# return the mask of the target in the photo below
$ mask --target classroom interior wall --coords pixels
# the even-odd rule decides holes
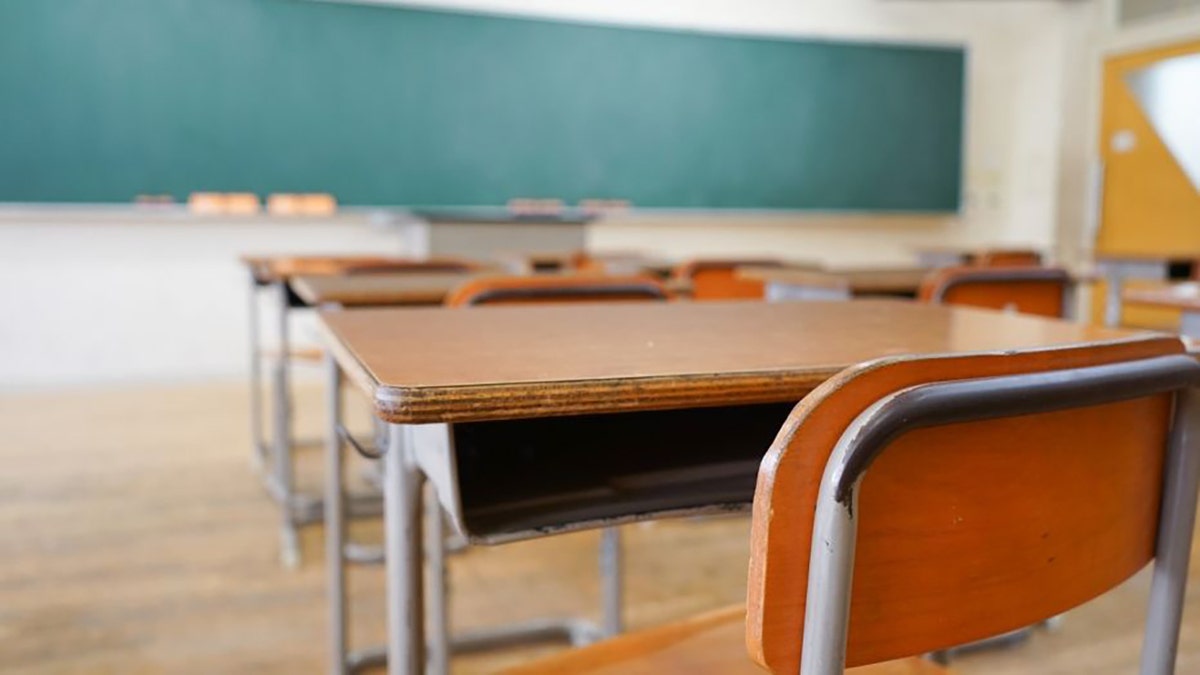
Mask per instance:
[[[193,218],[183,214],[133,214],[118,210],[0,208],[0,354],[0,391],[85,385],[156,383],[239,377],[248,372],[248,315],[249,275],[237,259],[243,254],[401,252],[406,248],[400,233],[390,228],[373,226],[362,216],[322,220],[250,218]],[[314,344],[312,316],[293,321],[293,338],[299,343]],[[264,343],[271,343],[275,323],[264,315]],[[315,369],[298,368],[300,378]]]

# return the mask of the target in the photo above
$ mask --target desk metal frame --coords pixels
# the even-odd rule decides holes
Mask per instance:
[[[351,554],[346,533],[347,510],[344,477],[343,376],[334,356],[326,354],[328,424],[327,428],[324,513],[330,626],[328,673],[342,675],[367,667],[389,664],[389,672],[448,674],[450,652],[466,653],[531,642],[565,641],[577,647],[621,633],[623,612],[620,537],[616,527],[602,530],[600,565],[603,622],[599,627],[580,618],[542,619],[450,635],[447,610],[446,525],[441,500],[453,500],[453,464],[448,462],[451,427],[445,424],[411,425],[387,424],[386,443],[379,449],[384,469],[385,545],[382,556],[389,580],[404,580],[388,584],[388,646],[351,651],[346,606],[346,563],[358,562],[377,563],[378,559],[365,560]],[[484,543],[498,543],[547,533],[524,533]],[[388,653],[408,655],[397,663],[388,662]]]
[[[1104,325],[1108,327],[1120,326],[1123,307],[1123,286],[1126,279],[1137,279],[1157,281],[1165,281],[1169,275],[1170,261],[1166,259],[1158,260],[1111,258],[1100,258],[1096,261],[1096,269],[1106,280],[1106,293]]]
[[[253,462],[260,471],[266,491],[280,507],[280,560],[285,567],[296,568],[301,562],[298,528],[321,522],[325,503],[320,495],[297,492],[293,456],[296,445],[292,432],[292,406],[290,374],[290,328],[291,294],[286,277],[265,283],[252,269],[250,273],[249,306],[250,406],[250,426]],[[268,288],[275,305],[275,318],[277,322],[277,353],[268,379],[271,401],[270,434],[266,435],[264,420],[263,367],[264,356],[261,341],[261,318],[262,290]],[[348,507],[355,517],[378,515],[383,511],[379,494],[350,496]]]
[[[441,538],[427,536],[430,531],[442,531],[442,513],[451,513],[450,522],[458,524],[462,515],[450,426],[437,420],[437,416],[425,416],[421,423],[387,422],[387,446],[383,455],[385,518],[384,556],[387,567],[387,638],[388,672],[392,675],[445,672],[447,657],[451,647],[446,637]],[[606,527],[637,520],[749,509],[749,494],[720,504],[709,500],[679,502],[677,507],[614,509],[586,522],[572,521],[560,528],[545,522],[536,526],[537,531],[503,536],[504,540],[577,529]],[[346,513],[338,496],[342,442],[337,432],[340,404],[333,404],[328,436],[330,533],[343,534],[340,518]],[[371,381],[376,376],[361,368],[361,358],[371,358],[370,354],[345,353],[340,345],[331,345],[326,362],[329,389],[341,388],[343,373],[339,359],[346,359],[347,373],[367,389],[395,386]],[[676,400],[671,406],[628,409],[606,406],[597,414],[622,416],[627,412],[665,412],[748,402],[765,403],[764,399],[731,398],[724,404],[702,388],[695,400]],[[332,587],[343,588],[345,573],[339,570],[343,555],[341,543],[335,540],[327,546]],[[336,601],[333,605],[333,654],[342,654],[346,644],[344,617]],[[795,387],[788,390],[788,400],[799,400],[812,387],[806,384],[812,373],[801,367]],[[1011,347],[1060,344],[1020,331],[1014,338]],[[739,317],[745,304],[713,305],[708,311],[721,316]],[[339,656],[330,663],[330,672],[343,673],[349,664]],[[1087,339],[1094,329],[1082,328],[1070,330],[1073,340]],[[501,419],[541,419],[541,415],[532,410],[527,416],[519,412]],[[967,310],[945,310],[949,313],[977,314],[981,318],[995,315]],[[686,314],[697,312],[688,305],[679,305],[670,310]],[[908,305],[877,303],[879,310]],[[615,306],[608,310],[619,316],[629,311]],[[1035,319],[1013,317],[1013,323],[1029,322]],[[890,339],[871,349],[886,350]],[[929,314],[928,309],[913,310],[913,314]],[[823,368],[833,367],[823,359]],[[979,347],[996,350],[1003,346]],[[982,341],[995,344],[991,337]]]

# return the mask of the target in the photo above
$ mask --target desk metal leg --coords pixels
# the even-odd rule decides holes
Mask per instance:
[[[1180,330],[1180,334],[1194,340],[1200,339],[1200,312],[1188,310],[1184,310],[1181,315]]]
[[[265,467],[267,451],[266,442],[263,437],[262,413],[263,415],[262,393],[261,350],[259,324],[259,285],[253,274],[250,274],[249,303],[248,309],[250,360],[250,429],[253,453],[252,458],[256,467],[261,470]]]
[[[603,529],[601,536],[600,567],[603,611],[602,626],[604,637],[609,638],[620,634],[623,629],[623,607],[622,540],[619,528],[612,527]]]
[[[387,638],[389,675],[417,675],[424,671],[424,641],[422,545],[421,536],[422,476],[405,438],[405,426],[392,424],[389,429],[388,449],[383,458],[384,470],[385,553],[387,576]]]
[[[1122,303],[1123,275],[1118,271],[1114,271],[1107,276],[1106,281],[1105,324],[1108,327],[1118,327],[1121,321],[1122,311]]]
[[[299,565],[300,557],[298,535],[293,510],[294,506],[294,471],[292,462],[291,421],[289,382],[289,340],[288,329],[289,309],[286,283],[281,281],[275,285],[278,304],[278,334],[279,355],[275,362],[274,381],[274,410],[273,467],[282,505],[281,542],[281,560],[286,567],[293,568]]]
[[[424,495],[425,501],[425,559],[427,567],[429,592],[426,598],[426,622],[429,633],[427,675],[446,675],[449,671],[449,632],[447,608],[448,588],[446,569],[446,534],[442,511],[432,484],[427,484]]]
[[[344,550],[345,542],[345,509],[343,479],[344,468],[342,446],[339,430],[342,418],[341,372],[332,355],[326,354],[325,361],[327,380],[327,403],[329,418],[327,433],[324,515],[329,617],[329,674],[334,675],[347,675],[347,619],[345,609],[346,591]]]
[[[1177,650],[1184,604],[1197,508],[1197,495],[1200,490],[1200,448],[1196,448],[1200,433],[1200,391],[1188,388],[1176,397],[1175,420],[1165,466],[1161,512],[1151,588],[1148,614],[1142,646],[1140,675],[1171,675],[1176,672]]]
[[[1122,294],[1124,282],[1129,279],[1140,279],[1154,281],[1164,281],[1170,278],[1170,262],[1165,260],[1103,260],[1098,262],[1098,270],[1104,277],[1106,284],[1106,298],[1104,316],[1104,324],[1109,327],[1116,327],[1120,325],[1122,317],[1123,299]]]
[[[806,286],[802,285],[776,282],[766,282],[764,289],[764,299],[768,302],[847,300],[851,299],[852,295],[849,285],[834,287]]]

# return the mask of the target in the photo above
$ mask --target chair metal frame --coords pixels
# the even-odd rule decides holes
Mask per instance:
[[[1170,675],[1174,671],[1200,481],[1200,390],[1200,363],[1188,355],[1171,355],[1104,365],[1037,373],[941,382],[908,388],[881,399],[859,415],[843,433],[828,460],[818,493],[811,547],[805,617],[820,617],[804,624],[800,672],[804,675],[840,675],[844,673],[857,526],[857,500],[862,480],[873,461],[901,434],[920,428],[1100,405],[1175,392],[1175,407],[1163,471],[1163,490],[1149,611],[1140,667],[1141,675]]]

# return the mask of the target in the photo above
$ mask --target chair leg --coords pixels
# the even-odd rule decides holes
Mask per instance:
[[[623,548],[620,528],[614,527],[604,528],[601,534],[600,553],[600,565],[602,604],[602,629],[605,637],[614,637],[623,631]]]
[[[289,311],[286,283],[280,282],[275,286],[278,304],[278,334],[280,357],[276,362],[274,376],[274,435],[272,446],[275,480],[281,493],[282,510],[281,537],[281,561],[286,568],[297,568],[300,562],[300,551],[296,520],[293,510],[294,472],[292,461],[291,404],[287,354],[289,349]]]
[[[349,672],[348,657],[345,564],[345,508],[343,478],[344,467],[341,441],[338,430],[341,423],[342,410],[340,370],[331,355],[326,355],[328,409],[330,417],[327,432],[326,465],[324,505],[324,523],[325,527],[329,625],[329,675],[345,675]]]
[[[1200,488],[1200,391],[1188,389],[1177,395],[1174,421],[1168,454],[1165,462],[1162,501],[1155,561],[1140,669],[1141,675],[1169,675],[1175,672],[1176,660],[1196,515],[1197,493]]]
[[[428,642],[427,649],[427,675],[446,675],[449,670],[449,635],[447,601],[449,593],[446,564],[446,533],[441,508],[432,485],[427,483],[425,487],[424,519],[427,574],[426,614]]]

